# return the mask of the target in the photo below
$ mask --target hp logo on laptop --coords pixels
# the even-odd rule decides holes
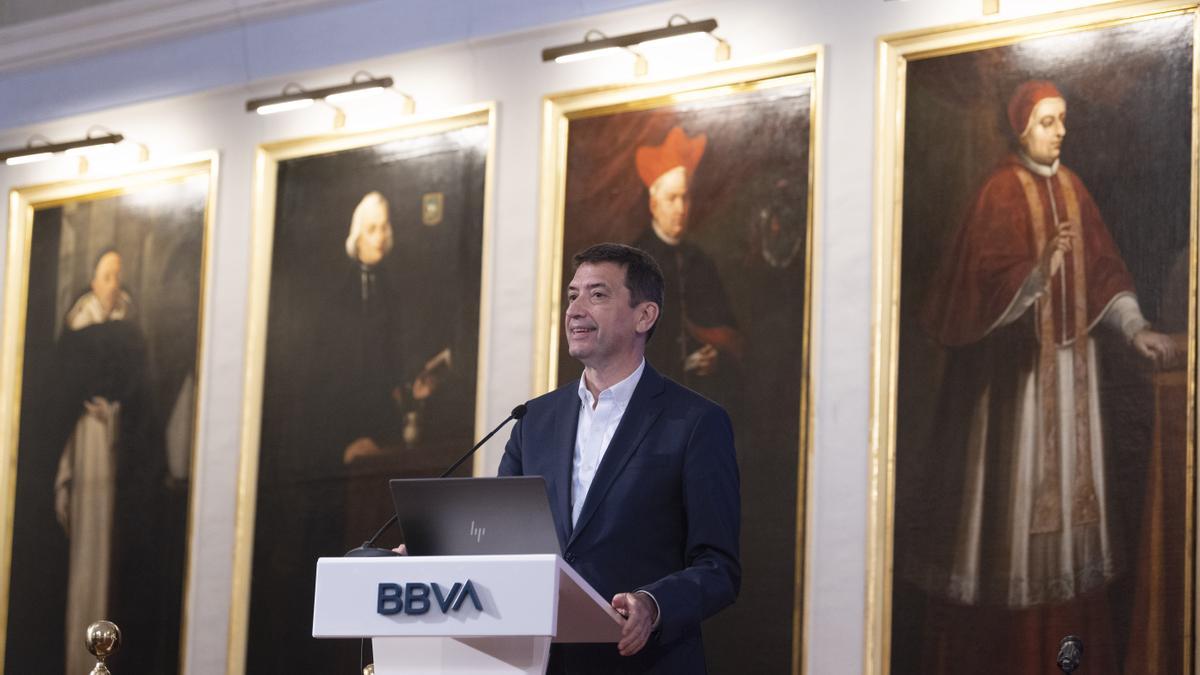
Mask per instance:
[[[477,527],[476,522],[472,519],[470,527],[469,534],[476,539],[477,543],[481,543],[482,538],[485,534],[486,528],[482,527]]]

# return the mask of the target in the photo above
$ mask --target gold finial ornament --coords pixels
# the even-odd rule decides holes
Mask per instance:
[[[362,671],[363,675],[375,675],[374,664],[368,664]]]
[[[88,675],[111,675],[104,661],[120,648],[121,640],[121,630],[113,623],[106,620],[100,620],[89,625],[86,632],[86,645],[90,653],[97,657],[97,664]]]

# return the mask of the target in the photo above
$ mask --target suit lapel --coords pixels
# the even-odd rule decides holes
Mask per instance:
[[[647,364],[616,431],[601,461],[584,502],[579,518],[568,541],[568,547],[585,528],[613,483],[662,411],[662,404],[659,396],[663,389],[663,378]],[[570,469],[568,461],[568,475]]]
[[[575,387],[565,387],[555,406],[554,434],[552,443],[552,472],[555,486],[552,513],[563,515],[555,523],[560,545],[565,549],[571,534],[571,517],[570,492],[572,481],[572,464],[578,423],[580,402]]]

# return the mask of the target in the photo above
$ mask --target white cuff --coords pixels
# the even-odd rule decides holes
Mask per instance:
[[[1013,322],[1026,312],[1030,306],[1045,293],[1046,279],[1036,265],[1033,270],[1027,278],[1009,304],[1005,311],[989,330],[990,331]]]
[[[1143,316],[1137,298],[1131,293],[1122,293],[1112,300],[1102,316],[1102,322],[1107,326],[1117,331],[1127,340],[1132,340],[1135,335],[1150,326],[1149,322]]]
[[[643,590],[639,590],[634,592],[649,597],[654,604],[656,611],[656,617],[651,630],[657,630],[661,624],[662,616],[661,609],[655,597],[650,592]]]

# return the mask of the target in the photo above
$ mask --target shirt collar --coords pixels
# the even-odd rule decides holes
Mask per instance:
[[[624,409],[628,404],[644,371],[646,362],[644,356],[635,370],[623,380],[600,392],[601,397],[606,393],[611,393],[615,405],[620,409]],[[591,393],[586,385],[585,375],[581,375],[578,387],[578,394],[581,401],[585,406],[592,407],[593,402]]]

